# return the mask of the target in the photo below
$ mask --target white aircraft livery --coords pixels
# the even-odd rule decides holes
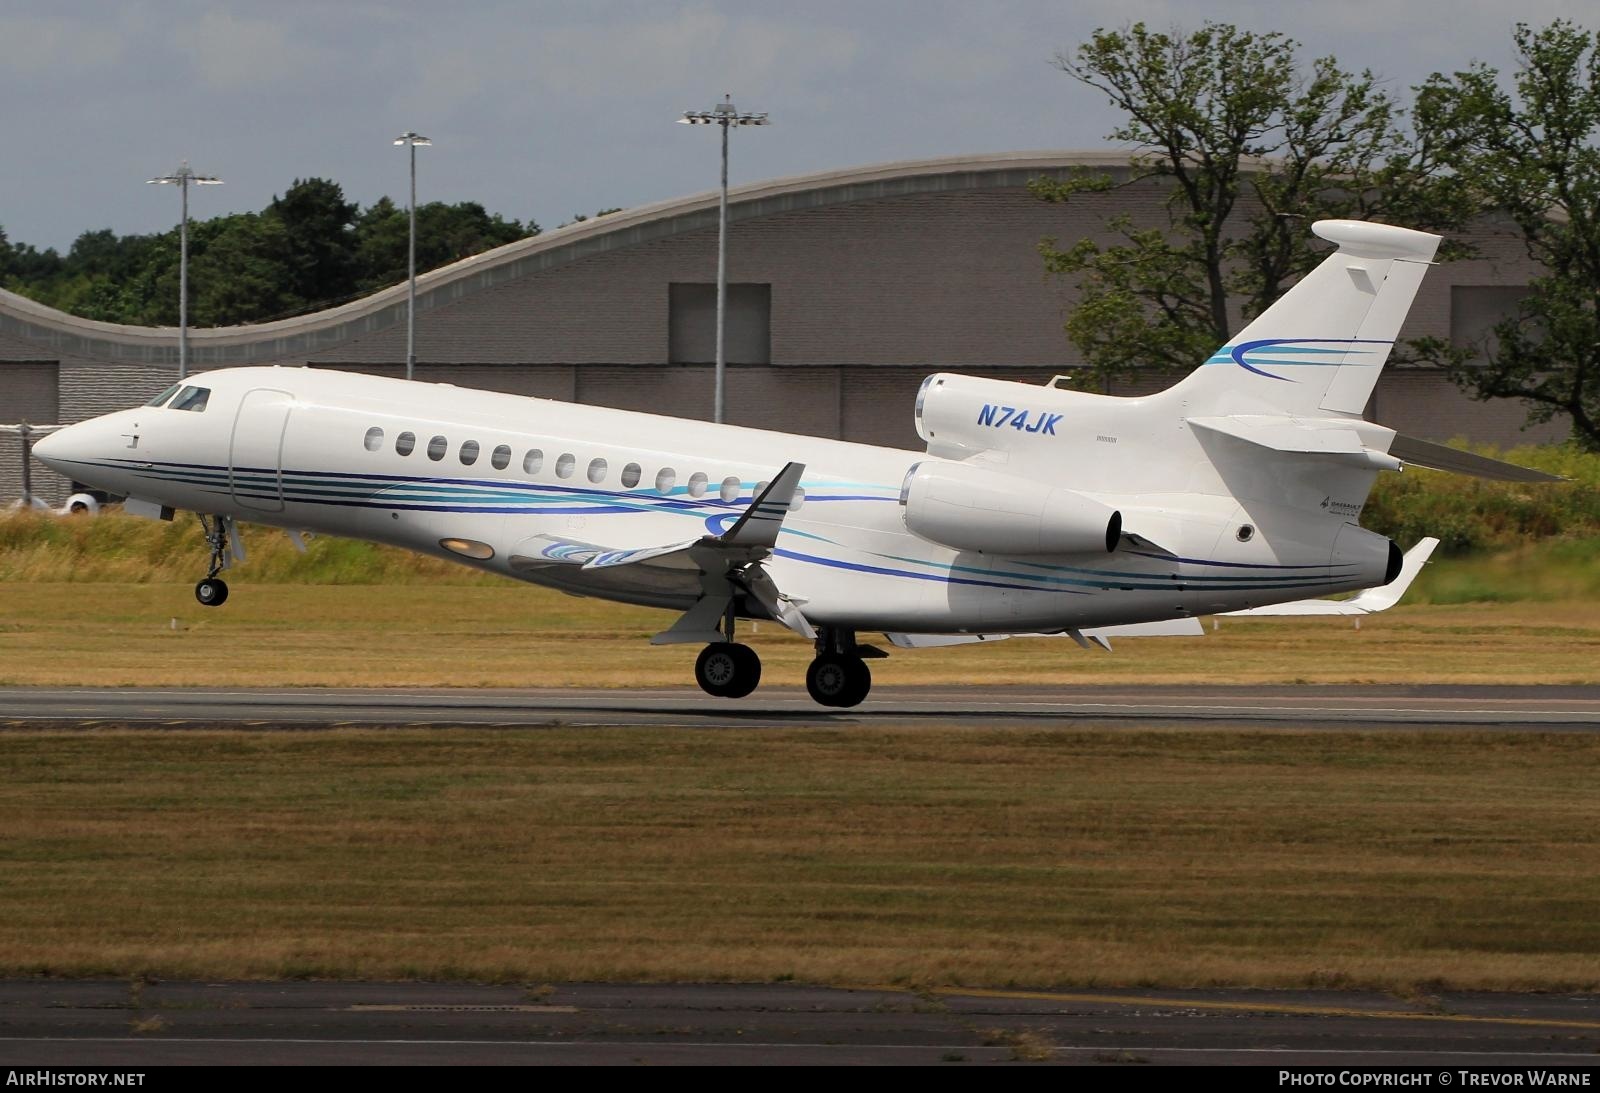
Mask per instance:
[[[69,426],[38,442],[36,456],[66,477],[128,498],[128,511],[168,519],[179,509],[200,513],[211,550],[210,572],[195,590],[201,604],[221,605],[228,591],[217,573],[243,556],[237,521],[331,534],[397,545],[552,588],[682,613],[654,642],[703,644],[695,678],[711,696],[744,697],[760,682],[757,653],[734,640],[737,619],[772,619],[816,644],[807,689],[824,706],[854,706],[871,687],[866,660],[886,653],[856,636],[878,631],[903,648],[1026,634],[1065,634],[1084,644],[1121,633],[1201,633],[1200,614],[1343,611],[1346,601],[1306,600],[1394,582],[1405,560],[1394,543],[1357,525],[1375,476],[1406,461],[1497,477],[1546,477],[1404,437],[1361,416],[1440,237],[1368,222],[1320,221],[1312,229],[1339,249],[1185,379],[1158,395],[1124,398],[952,374],[928,376],[913,410],[924,453],[393,379],[298,367],[236,367],[192,376],[143,406]]]

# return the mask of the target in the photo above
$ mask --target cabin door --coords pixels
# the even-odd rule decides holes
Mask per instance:
[[[229,482],[234,500],[243,507],[265,512],[283,511],[284,505],[282,478],[282,445],[293,403],[293,396],[287,392],[269,389],[256,389],[247,393],[241,401],[235,418],[230,449]]]

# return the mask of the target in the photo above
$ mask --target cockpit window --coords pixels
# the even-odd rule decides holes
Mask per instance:
[[[149,407],[160,407],[183,385],[175,383],[166,389],[146,404]]]
[[[171,402],[169,408],[176,410],[183,410],[195,412],[203,412],[206,408],[210,393],[209,389],[192,386],[185,386]]]

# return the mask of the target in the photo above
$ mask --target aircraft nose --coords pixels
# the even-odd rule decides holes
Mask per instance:
[[[60,470],[60,462],[64,461],[67,451],[71,444],[69,434],[75,426],[66,426],[42,437],[34,441],[31,448],[32,456],[53,470]]]
[[[73,466],[93,459],[93,436],[97,431],[91,421],[63,427],[34,441],[31,450],[33,456],[46,466],[60,473],[72,476]]]

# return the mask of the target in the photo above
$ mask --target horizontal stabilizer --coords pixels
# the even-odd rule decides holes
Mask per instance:
[[[1298,419],[1290,417],[1263,415],[1235,415],[1231,416],[1193,417],[1186,419],[1191,426],[1228,436],[1274,451],[1327,456],[1379,469],[1398,470],[1401,462],[1392,455],[1369,447],[1349,419]]]
[[[1386,585],[1367,589],[1349,600],[1310,599],[1224,613],[1230,616],[1359,616],[1385,610],[1395,605],[1404,595],[1439,543],[1438,538],[1426,537],[1404,554],[1401,568],[1395,580]]]
[[[1426,468],[1491,480],[1521,482],[1545,482],[1566,480],[1561,476],[1528,468],[1428,441],[1397,434],[1389,448],[1389,453],[1405,463]]]

